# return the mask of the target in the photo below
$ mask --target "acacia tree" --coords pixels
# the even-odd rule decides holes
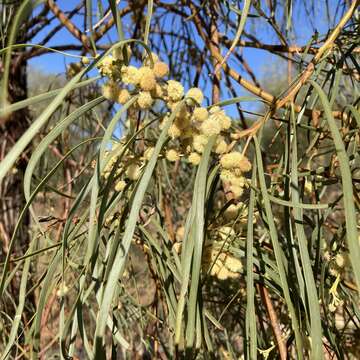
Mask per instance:
[[[335,3],[319,2],[283,1],[182,1],[178,4],[159,1],[96,2],[82,1],[69,13],[61,9],[61,4],[50,0],[42,2],[23,1],[15,16],[3,18],[2,84],[1,111],[4,142],[0,173],[0,181],[18,193],[16,211],[9,210],[5,199],[0,224],[6,237],[0,289],[5,316],[2,322],[3,356],[47,357],[60,352],[62,357],[73,356],[95,358],[149,356],[165,358],[180,357],[253,358],[275,354],[280,358],[349,358],[358,351],[358,291],[360,279],[358,224],[359,216],[359,150],[358,71],[359,35],[358,0]],[[26,59],[54,51],[79,58],[67,67],[64,87],[26,99]],[[273,94],[264,89],[244,50],[250,48],[282,58],[287,79]],[[298,34],[299,16],[308,16],[307,30],[319,25],[307,43],[294,45]],[[69,44],[51,46],[52,37],[64,27],[75,40]],[[27,107],[46,101],[48,105],[32,120]],[[26,44],[47,25],[51,29],[39,44]],[[37,211],[40,196],[51,214],[43,219]],[[21,226],[29,226],[28,213],[33,217],[31,231],[22,241]],[[50,200],[65,207],[61,216],[46,203]],[[276,40],[271,45],[262,40],[269,31]],[[320,14],[328,20],[313,24],[312,19]],[[15,4],[1,6],[4,11],[14,12]],[[258,111],[247,104],[256,101]],[[16,276],[18,286],[10,287]]]

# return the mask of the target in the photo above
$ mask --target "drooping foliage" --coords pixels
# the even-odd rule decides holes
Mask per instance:
[[[234,358],[355,359],[360,350],[359,331],[360,242],[359,237],[359,127],[359,1],[342,2],[262,1],[185,1],[178,4],[162,1],[85,1],[69,12],[51,0],[38,4],[26,0],[14,11],[14,4],[1,5],[2,10],[15,14],[12,19],[2,19],[2,69],[0,123],[5,130],[19,110],[31,107],[29,125],[1,156],[0,182],[17,172],[19,159],[26,159],[20,191],[26,200],[11,234],[2,237],[0,293],[2,313],[1,358],[41,357],[130,358],[141,355],[157,358]],[[78,57],[67,66],[61,87],[12,103],[12,76],[17,61],[59,51],[64,58]],[[77,40],[70,44],[51,46],[51,37],[37,44],[17,41],[19,32],[28,32],[53,18]],[[259,81],[256,69],[259,54],[282,67],[278,73],[268,72]],[[28,228],[28,243],[19,250],[19,231],[27,214],[33,219]],[[75,14],[82,19],[83,31],[72,18]],[[304,45],[291,45],[302,38],[308,39]],[[103,41],[107,31],[111,41]],[[247,50],[254,49],[247,60]]]

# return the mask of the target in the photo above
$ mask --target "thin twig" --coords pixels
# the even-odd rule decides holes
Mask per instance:
[[[261,296],[266,309],[269,316],[270,322],[271,327],[275,337],[279,351],[280,359],[285,360],[287,359],[287,352],[286,345],[284,341],[284,336],[282,336],[280,327],[279,326],[279,321],[267,289],[261,284],[257,284],[258,290]]]

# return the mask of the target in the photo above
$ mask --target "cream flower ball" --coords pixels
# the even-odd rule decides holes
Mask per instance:
[[[187,99],[191,102],[190,103],[189,105],[193,105],[193,99],[199,106],[203,102],[204,96],[202,92],[199,88],[194,88],[196,87],[189,89],[187,93],[186,92],[186,97],[190,98],[192,99]]]
[[[191,164],[196,166],[197,165],[199,164],[201,160],[201,156],[197,153],[195,152],[193,152],[189,155],[188,160]]]
[[[136,164],[130,164],[127,168],[126,173],[127,177],[131,180],[137,180],[140,176],[140,167]]]
[[[169,68],[167,64],[163,62],[155,62],[153,70],[155,77],[160,78],[162,78],[168,75],[169,73]]]
[[[200,129],[203,134],[208,137],[210,137],[214,135],[218,135],[221,131],[221,124],[217,121],[213,119],[209,118],[202,123]]]
[[[184,94],[184,89],[182,85],[182,84],[177,81],[173,80],[169,80],[167,83],[167,90],[168,96],[170,100],[175,102],[181,100]]]
[[[139,69],[139,74],[140,80],[139,85],[140,83],[140,88],[145,91],[150,91],[156,88],[156,81],[155,77],[154,72],[150,67],[144,66]]]
[[[121,89],[118,95],[117,102],[123,105],[124,104],[130,99],[130,94],[128,90],[126,89]]]
[[[123,190],[126,186],[126,182],[122,180],[121,180],[117,182],[115,186],[115,191],[119,192]]]
[[[174,149],[171,149],[166,152],[166,159],[171,162],[174,162],[180,159],[179,153]]]
[[[123,83],[136,86],[137,85],[139,84],[140,80],[140,74],[138,69],[134,66],[123,66],[121,69],[121,79]]]
[[[141,93],[140,91],[137,101],[138,104],[141,109],[147,109],[151,107],[154,101],[150,93],[146,91],[142,91]]]
[[[220,162],[221,166],[225,169],[233,169],[238,168],[242,172],[246,172],[250,170],[251,168],[251,164],[247,158],[242,154],[239,152],[236,151],[226,154],[221,157]]]
[[[195,121],[202,122],[208,119],[209,114],[206,108],[202,107],[199,107],[194,109],[193,116]]]

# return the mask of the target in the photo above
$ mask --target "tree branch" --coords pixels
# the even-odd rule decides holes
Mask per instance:
[[[283,107],[287,103],[293,101],[293,100],[302,86],[308,81],[314,71],[316,66],[326,52],[330,50],[333,46],[336,39],[345,25],[349,21],[360,2],[359,0],[354,0],[348,10],[335,28],[325,42],[319,49],[312,61],[311,61],[303,72],[299,79],[283,99],[279,99],[276,104],[276,109]]]
[[[284,99],[277,99],[270,93],[244,79],[241,75],[231,68],[225,63],[222,66],[224,71],[247,90],[252,93],[260,97],[272,106],[272,113],[281,108],[288,102],[294,98],[304,83],[309,79],[313,72],[316,65],[327,50],[328,51],[333,45],[340,32],[353,14],[360,0],[354,0],[351,6],[330,35],[323,45],[317,52],[313,60],[304,71],[295,85],[290,90]],[[189,5],[193,13],[192,18],[195,25],[200,36],[209,48],[212,56],[220,63],[222,63],[223,58],[219,51],[210,45],[210,43],[203,31],[203,25],[205,25],[201,19],[194,4],[191,2]],[[263,119],[259,120],[261,121],[255,123],[251,128],[239,133],[239,138],[257,131],[261,126]],[[333,116],[337,118],[342,118],[343,115],[341,111],[334,111]],[[305,114],[311,117],[313,114],[313,110],[305,110]],[[295,109],[297,112],[301,111],[301,106],[295,104]]]
[[[278,318],[273,305],[268,291],[261,283],[257,284],[259,292],[268,314],[270,320],[270,324],[274,335],[276,340],[277,346],[279,351],[279,355],[281,360],[287,360],[287,352],[286,345],[284,342],[284,336],[282,336]]]
[[[65,27],[66,27],[71,34],[80,41],[87,50],[90,50],[90,43],[88,37],[79,30],[76,26],[64,13],[57,5],[53,0],[48,0],[47,3],[49,7],[52,12],[58,19],[63,25]]]

